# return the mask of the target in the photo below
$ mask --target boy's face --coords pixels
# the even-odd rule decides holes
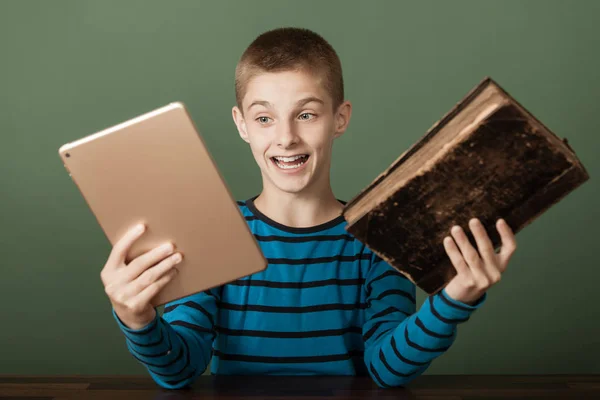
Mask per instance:
[[[329,185],[329,174],[333,140],[343,134],[349,122],[351,111],[350,102],[345,102],[334,111],[332,105],[332,98],[322,84],[320,79],[307,72],[299,71],[284,71],[282,72],[265,72],[254,77],[248,82],[245,96],[242,102],[243,113],[235,106],[232,111],[234,120],[243,140],[249,143],[254,157],[261,171],[264,190],[277,190],[289,193],[312,192],[318,193]]]

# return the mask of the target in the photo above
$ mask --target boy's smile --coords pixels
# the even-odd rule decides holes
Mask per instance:
[[[310,156],[308,155],[296,155],[287,157],[283,156],[279,156],[271,157],[271,160],[277,167],[282,172],[288,174],[294,174],[299,172],[303,170],[307,163]]]
[[[348,116],[342,115],[338,111],[342,106],[334,113],[333,100],[323,84],[321,78],[303,70],[264,72],[255,76],[248,82],[246,93],[242,101],[243,113],[235,106],[233,110],[233,116],[243,141],[249,143],[254,157],[261,171],[265,191],[276,192],[298,193],[308,191],[317,193],[321,190],[329,187],[329,173],[333,140],[341,135],[345,129]]]

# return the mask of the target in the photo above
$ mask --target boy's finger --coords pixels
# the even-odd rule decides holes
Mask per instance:
[[[177,268],[173,268],[166,273],[153,283],[145,288],[138,296],[139,296],[138,300],[148,305],[156,295],[175,277],[178,272]]]
[[[136,296],[152,284],[157,281],[171,269],[176,269],[173,267],[181,262],[182,258],[180,253],[176,253],[158,263],[150,268],[148,268],[131,282],[131,286],[133,290],[132,295]]]
[[[458,275],[463,275],[467,276],[470,274],[470,270],[468,266],[462,256],[452,237],[448,236],[444,238],[443,243],[445,250],[456,270]]]
[[[122,276],[124,280],[128,282],[134,280],[147,271],[158,265],[175,251],[174,245],[170,242],[166,242],[160,246],[156,247],[141,255],[128,264],[127,268],[123,269]]]
[[[511,257],[516,249],[516,241],[515,236],[512,230],[509,226],[504,219],[498,220],[496,225],[501,237],[502,245],[499,255],[500,259],[500,263],[501,273],[505,270]]]
[[[127,231],[127,233],[114,245],[109,258],[109,263],[112,265],[119,265],[124,264],[128,253],[131,247],[135,242],[144,232],[146,228],[144,224],[139,224]]]
[[[493,245],[482,223],[476,218],[474,218],[469,221],[469,226],[472,232],[476,242],[478,249],[480,255],[486,264],[493,264],[495,259],[496,255],[494,251]]]
[[[452,235],[454,238],[457,245],[460,250],[462,257],[465,261],[468,267],[472,268],[476,268],[481,261],[480,257],[476,250],[470,242],[462,228],[458,226],[454,226],[451,230]]]

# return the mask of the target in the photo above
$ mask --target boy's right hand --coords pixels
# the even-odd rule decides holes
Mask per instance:
[[[174,251],[174,246],[170,243],[166,243],[143,254],[126,264],[125,261],[130,248],[146,229],[141,224],[136,232],[136,227],[129,230],[114,246],[105,265],[100,274],[105,290],[118,317],[129,329],[141,329],[153,321],[156,315],[156,311],[151,303],[152,298],[176,275],[177,269],[173,267],[181,261],[181,253],[170,254]]]

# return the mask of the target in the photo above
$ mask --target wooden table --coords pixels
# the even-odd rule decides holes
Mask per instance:
[[[423,375],[404,388],[380,389],[367,377],[328,377],[228,376],[201,376],[191,388],[179,390],[167,390],[159,388],[148,376],[12,376],[0,375],[0,400],[17,398],[22,400],[81,399],[230,399],[290,399],[303,400],[332,399],[407,399],[430,400],[521,399],[600,399],[600,375],[539,375],[535,376],[483,375]]]

